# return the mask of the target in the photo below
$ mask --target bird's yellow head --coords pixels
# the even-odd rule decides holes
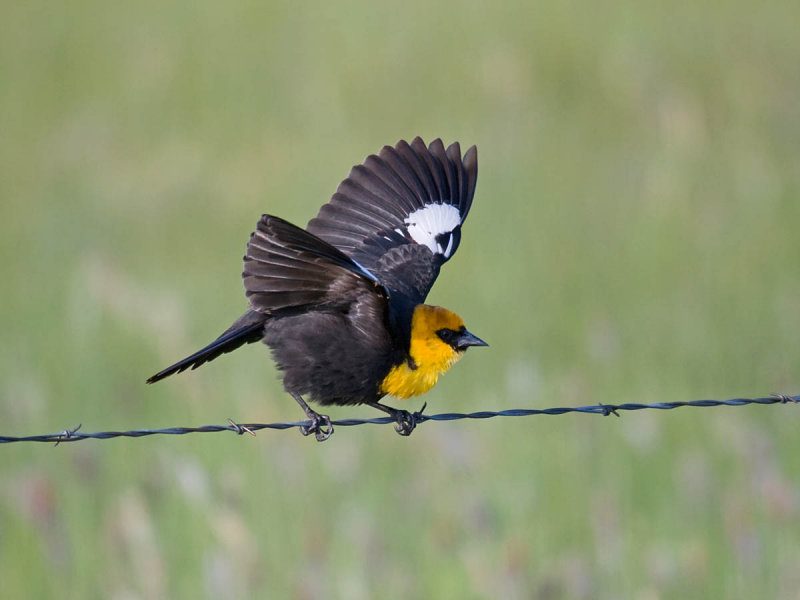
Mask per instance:
[[[462,319],[452,311],[439,307],[422,304],[415,307],[412,318],[409,355],[409,360],[393,368],[382,384],[381,390],[396,397],[406,398],[424,393],[431,389],[441,375],[460,359],[469,346],[486,346],[487,344],[466,330]]]
[[[442,365],[441,372],[445,371],[461,357],[469,346],[483,346],[487,344],[466,330],[463,320],[456,313],[441,307],[421,304],[415,308],[412,319],[410,354],[411,358],[419,365]]]

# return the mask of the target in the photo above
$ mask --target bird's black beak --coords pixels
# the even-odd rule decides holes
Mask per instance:
[[[482,340],[465,329],[457,338],[455,346],[458,351],[464,351],[471,346],[489,346],[486,342]]]

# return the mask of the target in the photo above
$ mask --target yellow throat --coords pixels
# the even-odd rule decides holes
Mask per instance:
[[[463,321],[454,313],[444,308],[422,304],[416,307],[412,317],[410,352],[410,359],[392,368],[381,384],[381,392],[400,398],[407,398],[425,393],[435,385],[439,377],[461,358],[464,352],[458,352],[437,335],[435,331],[445,328],[457,330],[463,326]]]

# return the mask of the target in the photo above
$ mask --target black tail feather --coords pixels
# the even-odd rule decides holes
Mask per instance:
[[[267,319],[266,315],[250,311],[237,320],[233,325],[218,338],[209,345],[147,379],[148,384],[154,383],[176,373],[182,372],[190,368],[194,369],[216,358],[222,354],[230,352],[245,344],[256,342],[262,339],[264,325]]]

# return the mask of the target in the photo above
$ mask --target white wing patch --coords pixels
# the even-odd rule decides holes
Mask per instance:
[[[451,235],[446,248],[442,248],[442,244],[437,242],[437,236],[450,233],[461,223],[461,216],[456,206],[440,203],[427,205],[411,213],[404,221],[407,226],[408,234],[416,243],[427,246],[434,254],[441,254],[448,259],[452,250],[453,240]]]

